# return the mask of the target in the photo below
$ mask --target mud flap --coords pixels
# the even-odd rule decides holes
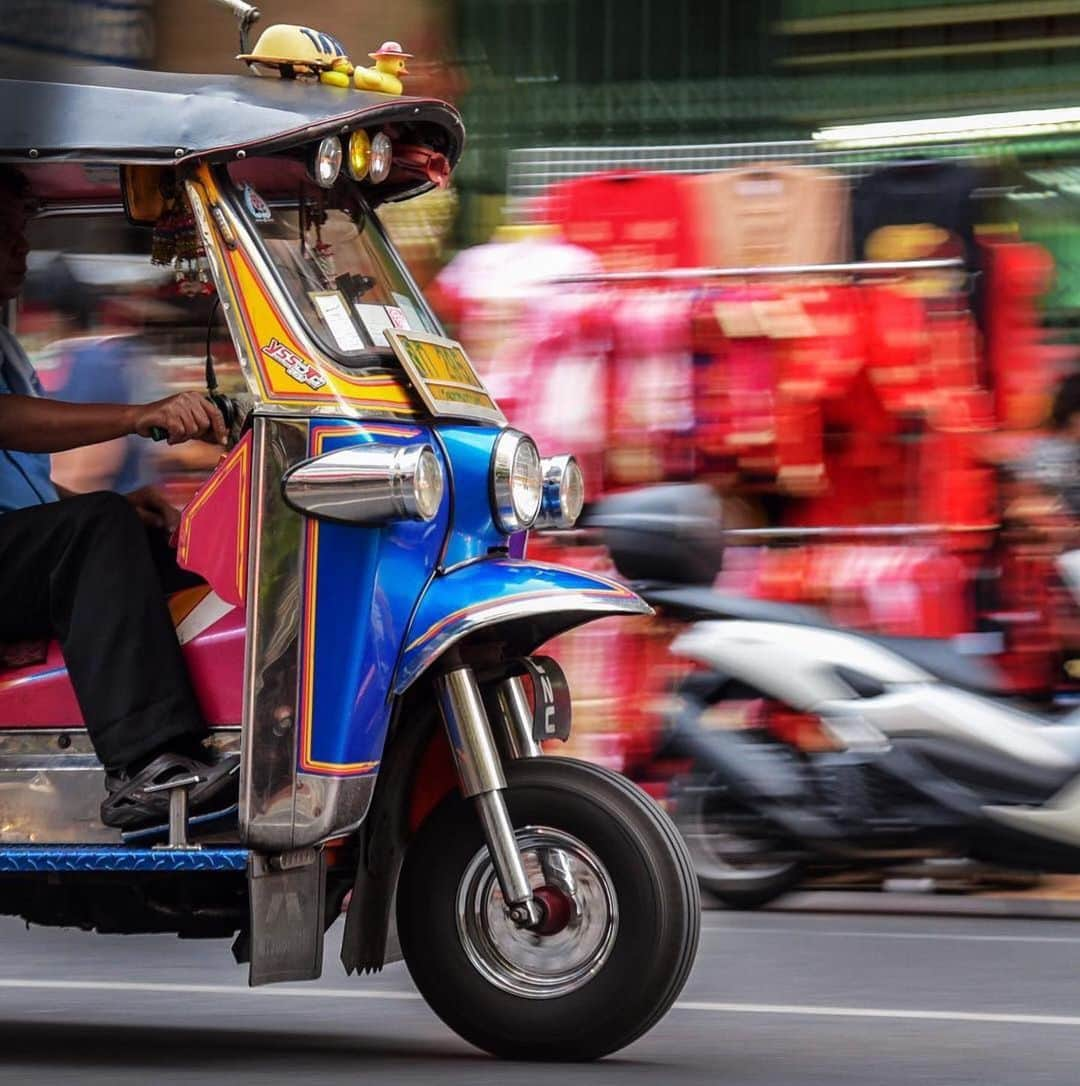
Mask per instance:
[[[274,856],[252,855],[248,867],[250,938],[249,985],[253,987],[270,983],[318,979],[321,975],[323,954],[325,873],[325,852],[320,849],[303,849]]]
[[[532,733],[536,742],[557,739],[565,742],[570,738],[572,710],[569,686],[562,668],[554,659],[546,656],[522,657],[518,662],[522,673],[530,678],[534,690]]]

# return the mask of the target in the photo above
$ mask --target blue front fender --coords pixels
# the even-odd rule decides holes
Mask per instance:
[[[528,652],[557,634],[600,616],[617,614],[640,615],[653,613],[647,604],[623,585],[594,575],[554,565],[507,559],[477,561],[432,579],[413,617],[395,677],[394,692],[401,695],[449,647],[478,631],[498,626],[512,627],[507,634],[519,652]]]

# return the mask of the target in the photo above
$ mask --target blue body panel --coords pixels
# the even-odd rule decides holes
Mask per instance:
[[[206,848],[177,850],[98,845],[79,846],[65,845],[42,846],[0,846],[0,873],[35,872],[244,872],[250,852],[242,848]]]
[[[446,472],[447,488],[439,514],[429,523],[402,521],[372,527],[308,520],[305,530],[305,564],[299,711],[299,770],[310,773],[354,776],[378,771],[395,695],[404,692],[443,651],[475,630],[505,622],[531,621],[530,630],[550,635],[604,614],[649,614],[649,607],[622,585],[574,570],[507,558],[508,537],[494,526],[489,489],[492,449],[501,431],[494,427],[440,422],[435,429],[409,424],[312,420],[309,442],[310,457],[356,443],[432,444]]]
[[[439,435],[445,446],[453,471],[453,526],[442,564],[443,568],[451,568],[461,563],[483,557],[493,550],[502,550],[508,546],[509,538],[497,528],[493,519],[490,491],[491,458],[495,442],[501,432],[498,428],[448,424],[439,426]]]
[[[301,771],[350,776],[377,771],[391,711],[390,689],[401,645],[416,603],[437,563],[448,527],[449,496],[445,497],[440,511],[431,522],[398,521],[379,526],[350,525],[308,519],[305,530],[304,608],[300,676],[298,765]],[[308,455],[316,456],[348,445],[374,443],[406,445],[429,442],[447,467],[429,429],[414,425],[312,420]]]
[[[477,629],[534,617],[548,632],[548,636],[605,614],[649,614],[652,609],[622,584],[576,570],[539,563],[503,558],[475,562],[434,578],[428,587],[411,626],[394,685],[395,693],[403,693],[443,651]]]

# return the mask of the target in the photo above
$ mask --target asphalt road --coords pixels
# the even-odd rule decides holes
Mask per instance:
[[[651,1034],[617,1056],[593,1065],[548,1067],[499,1063],[474,1051],[447,1030],[417,997],[401,964],[390,967],[377,979],[345,978],[331,938],[325,978],[316,984],[250,991],[223,943],[182,942],[166,937],[107,937],[25,928],[15,921],[0,921],[0,1081],[35,1083],[243,1084],[250,1083],[486,1083],[628,1083],[799,1086],[951,1084],[1075,1086],[1080,1079],[1080,923],[1056,921],[708,912],[697,967],[678,1004]]]

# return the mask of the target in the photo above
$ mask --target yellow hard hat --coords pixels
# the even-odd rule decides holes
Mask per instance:
[[[238,60],[271,66],[289,66],[295,69],[317,72],[331,67],[334,62],[346,57],[346,50],[340,41],[328,33],[301,26],[288,24],[275,24],[266,28],[259,37],[251,53],[238,55]]]

